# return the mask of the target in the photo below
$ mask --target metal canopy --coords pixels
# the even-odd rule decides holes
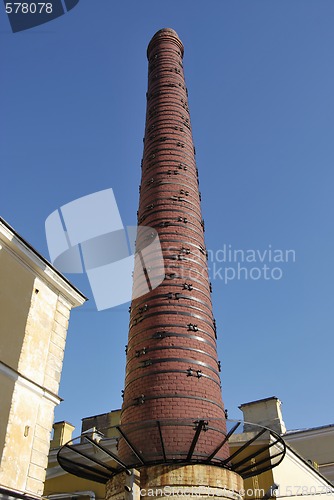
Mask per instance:
[[[234,471],[239,474],[245,479],[276,467],[284,458],[286,447],[283,439],[273,431],[255,424],[247,424],[248,432],[242,433],[243,422],[227,420],[227,430],[226,434],[221,431],[217,425],[219,419],[204,420],[178,419],[159,419],[131,424],[121,425],[98,430],[104,437],[96,439],[86,434],[72,440],[60,448],[57,455],[58,461],[64,470],[74,475],[101,483],[105,483],[115,475],[133,468],[139,469],[144,466],[176,464],[181,465],[188,465],[199,464],[212,465]],[[167,450],[164,438],[164,434],[176,431],[180,426],[193,428],[192,437],[183,449],[175,450]],[[203,432],[217,436],[217,432],[221,434],[220,444],[213,449],[204,451],[199,445],[201,436]],[[129,460],[120,459],[117,455],[118,444],[123,439],[129,450]],[[144,451],[137,447],[136,438],[139,432],[147,432],[147,446]],[[218,455],[225,442],[229,442],[230,456],[223,460]],[[153,445],[153,435],[158,437]],[[109,438],[110,435],[118,437]]]

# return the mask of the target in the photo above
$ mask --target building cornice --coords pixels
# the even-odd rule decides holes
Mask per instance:
[[[41,279],[46,282],[59,294],[70,303],[73,308],[81,305],[88,299],[75,287],[55,268],[10,226],[4,219],[0,217],[0,246],[2,246],[28,268],[32,271]]]

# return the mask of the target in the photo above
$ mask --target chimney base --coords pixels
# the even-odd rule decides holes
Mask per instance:
[[[209,465],[195,464],[193,465],[160,465],[140,468],[140,471],[133,470],[131,477],[123,472],[112,478],[106,485],[106,500],[171,500],[171,497],[177,500],[178,496],[185,500],[191,500],[195,497],[199,500],[209,499],[230,500],[242,500],[243,480],[236,472]]]

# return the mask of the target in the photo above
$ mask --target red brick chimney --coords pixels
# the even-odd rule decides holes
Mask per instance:
[[[209,456],[222,440],[226,431],[224,407],[222,399],[219,373],[220,369],[216,348],[216,327],[212,309],[206,252],[204,240],[204,223],[201,212],[195,152],[192,136],[187,92],[182,63],[184,48],[176,32],[171,29],[162,29],[155,34],[148,46],[147,55],[149,62],[146,125],[138,217],[138,224],[153,227],[159,235],[165,263],[165,279],[158,288],[143,296],[132,301],[131,307],[124,396],[121,419],[122,426],[151,420],[174,419],[188,419],[188,426],[177,425],[164,430],[164,441],[167,452],[177,455],[188,450],[194,435],[194,424],[201,420],[218,419],[215,425],[217,432],[202,433],[195,448],[198,455]],[[147,430],[143,429],[130,439],[136,443],[136,448],[146,457],[158,452],[160,440],[158,434],[147,437]],[[226,442],[215,457],[223,461],[228,455],[228,446]],[[120,456],[127,460],[130,450],[120,442]]]
[[[241,423],[235,421],[227,433],[224,407],[222,401],[216,345],[216,327],[212,309],[204,235],[204,224],[201,213],[197,171],[182,60],[184,49],[178,36],[173,29],[162,29],[155,34],[148,47],[149,72],[146,125],[138,217],[139,230],[137,235],[133,298],[131,306],[124,395],[120,424],[113,427],[111,436],[117,436],[118,450],[116,454],[107,438],[96,441],[86,434],[79,437],[80,448],[68,443],[58,452],[58,459],[63,468],[82,477],[106,483],[106,500],[166,500],[174,494],[188,500],[195,496],[202,500],[213,497],[218,500],[242,499],[243,477],[251,477],[278,465],[284,456],[285,446],[280,437],[271,431],[267,444],[263,446],[263,435],[269,432],[265,428],[251,427],[251,436],[246,432],[243,442],[238,435],[229,452],[228,442]],[[160,252],[152,251],[157,233],[160,240],[165,267],[161,282]],[[280,450],[273,455],[269,452],[276,443]],[[153,283],[162,283],[155,289]]]

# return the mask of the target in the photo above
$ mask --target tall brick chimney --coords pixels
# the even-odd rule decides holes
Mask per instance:
[[[219,431],[226,432],[224,407],[222,401],[216,345],[216,328],[212,308],[204,236],[204,223],[201,213],[195,152],[192,136],[188,103],[188,94],[184,78],[182,59],[184,48],[176,32],[171,29],[161,29],[152,39],[148,47],[149,73],[146,124],[138,217],[138,224],[153,227],[159,235],[165,264],[165,279],[161,285],[147,294],[132,301],[131,307],[124,396],[121,419],[122,425],[130,423],[167,418],[180,419],[205,420],[209,417],[219,419]],[[176,453],[185,449],[194,433],[192,426],[187,429],[180,427],[165,437],[165,448]],[[196,449],[209,454],[222,439],[221,432],[216,432],[217,443],[212,443],[212,436],[204,433]],[[144,453],[153,443],[148,443],[145,431],[137,444]],[[224,459],[229,455],[227,442],[219,451],[219,458]]]
[[[221,498],[233,495],[236,499],[242,486],[242,478],[233,471],[212,466],[211,463],[221,464],[229,461],[224,405],[222,400],[216,344],[216,326],[212,311],[211,292],[204,239],[204,223],[201,212],[195,152],[192,136],[188,103],[188,95],[183,72],[183,44],[173,29],[162,29],[155,34],[148,46],[147,55],[149,66],[146,121],[138,219],[138,224],[154,228],[159,235],[165,266],[165,278],[159,286],[141,297],[133,300],[131,306],[124,395],[120,430],[122,434],[119,444],[119,458],[126,463],[134,463],[136,457],[144,462],[133,482],[145,491],[152,490],[148,495],[158,497],[165,487],[177,487],[187,499],[194,495],[193,487],[201,489],[195,495],[206,498],[210,493]],[[118,475],[107,484],[107,499],[120,499],[126,479],[123,472],[123,478]],[[154,273],[154,254],[150,260],[150,274]],[[138,289],[136,268],[134,278],[134,292]],[[142,239],[140,234],[136,242],[142,247]]]
[[[285,444],[272,430],[265,446],[263,441],[267,428],[252,425],[244,436],[235,438],[229,451],[228,442],[242,422],[236,422],[227,430],[221,391],[216,345],[216,327],[212,309],[204,235],[204,224],[201,213],[197,171],[182,60],[184,48],[176,32],[171,29],[162,29],[155,34],[148,46],[149,73],[146,124],[138,216],[138,227],[132,301],[131,305],[124,394],[120,423],[111,430],[99,429],[106,437],[96,441],[86,434],[79,438],[78,446],[66,443],[58,453],[58,460],[64,469],[79,476],[106,483],[106,500],[166,499],[175,494],[189,500],[195,496],[203,500],[209,497],[239,500],[244,478],[251,477],[278,465],[284,456]],[[165,266],[161,281],[160,252],[153,251],[158,234]],[[117,454],[108,439],[108,435],[117,436]],[[275,445],[279,450],[272,454]]]
[[[124,433],[119,444],[119,456],[124,463],[133,463],[136,454],[152,465],[163,458],[185,464],[176,474],[174,465],[145,467],[141,472],[141,485],[162,486],[161,479],[168,485],[181,483],[186,487],[202,485],[207,487],[217,485],[217,477],[226,479],[223,487],[237,491],[241,484],[240,475],[208,465],[212,456],[219,462],[228,461],[229,453],[226,432],[225,412],[222,398],[216,346],[216,329],[210,294],[211,290],[204,239],[204,223],[201,213],[197,171],[188,104],[188,93],[185,82],[182,63],[184,48],[176,32],[171,29],[162,29],[155,34],[147,49],[149,68],[146,123],[138,219],[138,224],[154,228],[159,235],[165,266],[165,278],[159,287],[131,302],[124,397],[120,426]],[[107,488],[108,498],[119,497],[119,480],[112,480]],[[134,270],[134,291],[139,287]],[[207,465],[190,465],[193,461],[202,463],[208,460]],[[151,259],[154,268],[154,255]]]

